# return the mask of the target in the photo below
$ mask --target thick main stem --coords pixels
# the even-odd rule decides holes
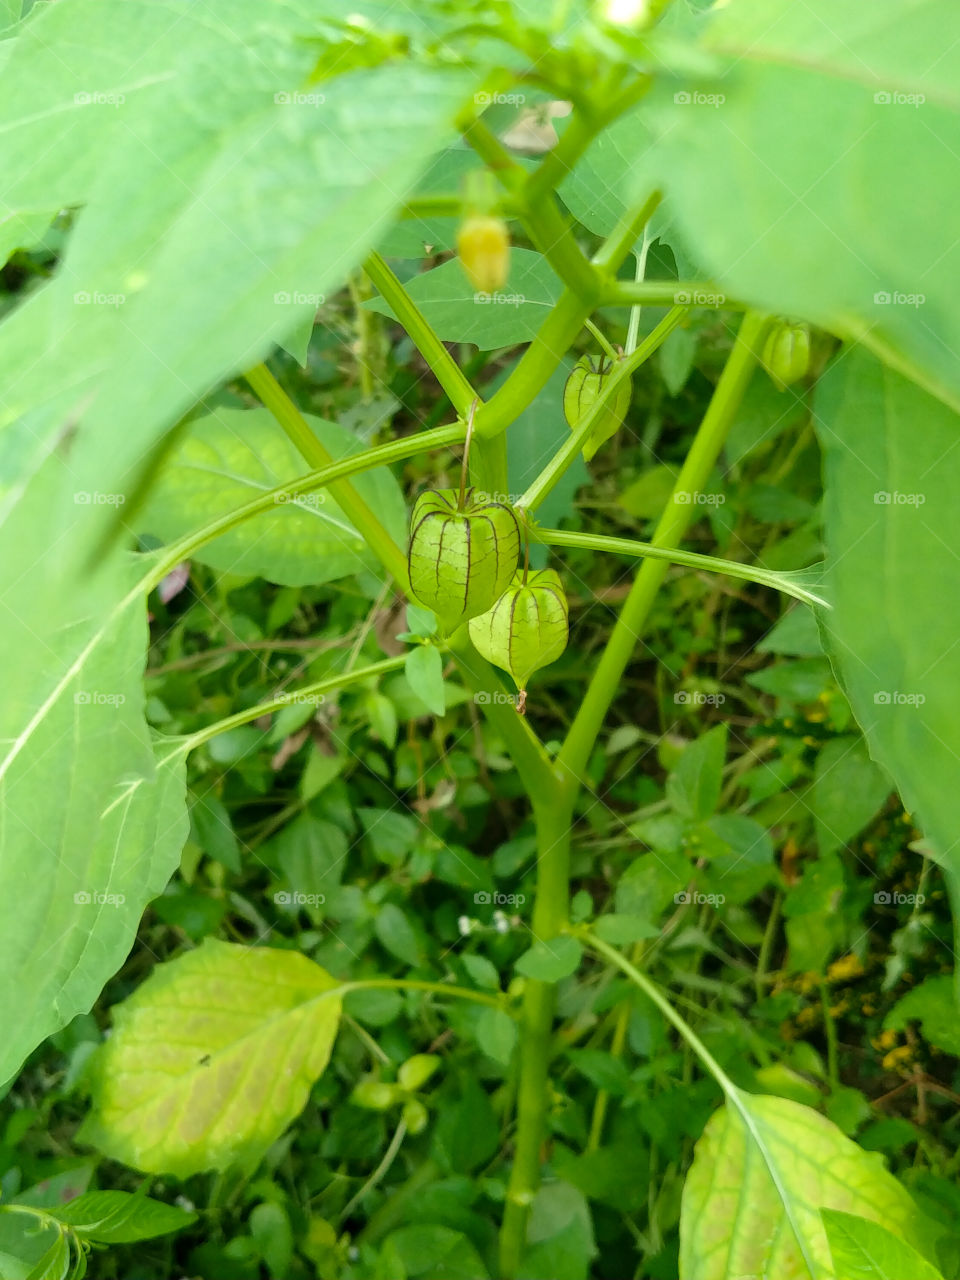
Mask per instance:
[[[530,1209],[540,1181],[541,1147],[546,1131],[549,1099],[549,1068],[551,1063],[556,985],[528,978],[522,1012],[516,1142],[500,1237],[500,1280],[514,1280],[522,1258]],[[531,928],[536,941],[554,939],[564,928],[568,914],[571,810],[568,802],[534,805],[538,852],[536,895]]]

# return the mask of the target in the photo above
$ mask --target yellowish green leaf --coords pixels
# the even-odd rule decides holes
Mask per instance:
[[[328,1063],[341,1012],[340,985],[326,971],[298,953],[265,948],[251,948],[209,940],[200,948],[159,967],[135,994],[115,1011],[115,1030],[99,1054],[95,1076],[94,1107],[83,1128],[83,1136],[110,1157],[145,1171],[186,1176],[201,1171],[253,1164],[303,1108],[310,1088]]]

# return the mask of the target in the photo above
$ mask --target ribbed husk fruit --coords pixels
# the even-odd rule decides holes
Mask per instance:
[[[762,354],[762,362],[776,385],[781,389],[803,377],[808,371],[810,360],[810,331],[808,325],[778,322],[770,332],[765,342]]]
[[[457,248],[460,261],[468,280],[478,292],[492,294],[503,287],[509,274],[510,254],[510,240],[507,225],[502,218],[484,214],[473,214],[464,219],[457,232]]]
[[[449,634],[464,623],[488,610],[511,582],[518,563],[520,544],[519,526],[511,507],[497,502],[474,503],[471,490],[466,491],[462,510],[458,510],[458,493],[452,489],[423,493],[416,501],[411,518],[408,566],[411,589],[419,602],[436,613],[442,633]]]
[[[558,574],[552,570],[527,572],[526,582],[522,571],[516,573],[512,582],[489,611],[471,621],[468,629],[475,647],[486,660],[510,673],[522,692],[534,672],[556,660],[565,650],[568,640],[568,607],[565,592]]]
[[[615,366],[614,361],[602,356],[596,360],[589,356],[582,356],[571,372],[565,385],[563,401],[565,417],[571,429],[575,428],[594,404]],[[603,409],[582,448],[584,458],[590,460],[602,444],[620,428],[628,410],[631,397],[631,381],[626,377],[619,385]]]

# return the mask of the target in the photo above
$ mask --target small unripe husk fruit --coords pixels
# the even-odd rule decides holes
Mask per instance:
[[[442,634],[449,635],[464,623],[488,610],[512,581],[519,560],[520,536],[516,517],[509,506],[496,502],[473,502],[471,489],[465,492],[461,508],[455,490],[438,490],[419,495],[411,516],[408,568],[411,589],[418,602],[436,613]]]
[[[571,429],[576,428],[598,399],[602,390],[615,368],[615,362],[603,356],[596,360],[589,356],[582,356],[567,378],[563,395],[564,414]],[[632,388],[630,380],[627,376],[619,384],[604,406],[582,446],[584,459],[590,460],[602,444],[614,434],[622,425],[630,404]]]
[[[810,326],[782,321],[776,323],[768,335],[762,353],[762,361],[775,384],[781,390],[800,379],[808,372],[810,361]]]
[[[483,658],[511,674],[521,694],[520,711],[523,707],[527,682],[534,672],[550,664],[562,655],[568,643],[568,603],[559,575],[553,569],[528,572],[518,571],[512,582],[489,611],[471,621],[469,627],[471,640]]]

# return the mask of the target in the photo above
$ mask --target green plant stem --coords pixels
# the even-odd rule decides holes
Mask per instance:
[[[810,1276],[817,1275],[817,1265],[808,1254],[804,1236],[793,1209],[793,1200],[784,1186],[782,1170],[769,1148],[763,1131],[749,1103],[750,1095],[743,1092],[735,1085],[700,1039],[654,983],[614,948],[592,935],[588,929],[580,927],[572,932],[587,946],[621,969],[648,997],[693,1050],[724,1092],[727,1104],[737,1112],[757,1148],[783,1206],[785,1216],[795,1236]]]
[[[346,994],[353,990],[370,989],[407,989],[454,997],[500,1009],[505,1009],[505,997],[448,984],[426,980],[378,978],[348,980],[331,989],[338,995]]]
[[[457,193],[439,194],[410,197],[398,211],[397,218],[402,219],[423,219],[445,217],[459,219],[463,213],[463,196]],[[517,203],[507,194],[503,194],[489,209],[489,213],[508,218],[517,217]]]
[[[596,102],[610,101],[610,105],[601,112],[588,117],[582,110],[574,112],[565,131],[555,146],[550,149],[526,182],[526,198],[532,203],[548,198],[570,173],[596,134],[631,103],[625,98],[613,99],[613,93],[620,78],[618,73],[616,82],[609,80],[606,86],[597,85]]]
[[[828,1078],[831,1090],[835,1092],[840,1085],[839,1070],[839,1051],[836,1025],[830,1011],[829,991],[825,980],[821,979],[819,987],[824,1030],[827,1045],[828,1067]]]
[[[276,698],[258,704],[213,723],[178,741],[178,750],[185,753],[193,750],[220,734],[252,722],[261,717],[303,701],[322,698],[325,693],[334,691],[403,668],[407,654],[401,655],[317,681]]]
[[[603,280],[593,265],[581,252],[575,239],[570,221],[558,208],[552,190],[541,191],[533,187],[526,171],[510,154],[482,119],[474,118],[464,128],[464,138],[485,162],[517,203],[517,215],[531,239],[563,282],[583,300],[593,302],[599,294]],[[575,134],[578,141],[585,130],[584,146],[589,142],[594,130],[577,115],[568,127],[565,137]]]
[[[619,354],[602,332],[590,319],[584,321],[584,325],[594,338],[605,354],[613,361],[619,360]]]
[[[689,496],[705,489],[758,358],[760,344],[769,322],[766,317],[750,311],[744,318],[732,350],[653,537],[653,545],[663,548],[675,548],[683,537],[696,509]],[[646,559],[637,575],[556,761],[565,775],[565,786],[575,796],[592,747],[641,633],[658,590],[667,572],[667,561]]]
[[[454,359],[438,337],[422,312],[380,255],[373,252],[364,263],[364,270],[426,361],[460,417],[464,417],[476,398],[476,393]]]
[[[332,481],[463,441],[465,434],[465,424],[457,422],[387,443],[344,458],[310,473],[297,480],[270,490],[240,507],[217,518],[165,547],[152,567],[121,604],[121,608],[131,601],[150,591],[178,564],[204,545],[262,512],[275,509],[276,504],[329,486]]]
[[[662,199],[662,192],[654,189],[641,204],[625,212],[612,232],[593,256],[593,263],[604,272],[608,280],[604,293],[617,284],[616,272],[631,251]],[[663,282],[663,288],[670,282]]]
[[[522,1258],[530,1209],[540,1181],[540,1150],[546,1129],[550,1085],[549,1072],[553,1046],[552,1033],[555,1005],[555,985],[528,978],[525,986],[520,1039],[516,1142],[500,1235],[500,1280],[514,1280]],[[568,807],[561,803],[544,803],[533,800],[538,852],[536,893],[531,929],[538,942],[556,937],[565,927],[569,897],[570,824]]]
[[[628,354],[634,350],[638,344],[639,330],[642,308],[641,304],[636,304],[631,308],[628,326],[628,330],[625,349]],[[651,241],[647,229],[645,230],[640,250],[635,252],[635,281],[639,282],[644,279],[648,252]]]
[[[369,279],[360,271],[351,274],[348,280],[348,287],[354,310],[354,323],[356,338],[356,354],[362,400],[369,400],[374,396],[376,380],[381,380],[378,370],[380,343],[379,327],[380,315],[362,305],[371,295]]]
[[[688,309],[676,307],[670,310],[660,323],[631,354],[617,361],[611,373],[603,381],[597,398],[572,431],[570,436],[529,486],[516,505],[530,512],[536,509],[576,459],[586,439],[623,382],[660,346],[672,330],[681,323]]]
[[[754,976],[754,983],[756,999],[758,1002],[766,996],[765,981],[769,966],[772,949],[780,917],[782,897],[778,890],[774,897],[768,917],[764,932]]]
[[[405,1121],[401,1119],[381,1161],[364,1183],[338,1215],[338,1222],[342,1224],[346,1220],[369,1192],[376,1187],[389,1170],[399,1152],[407,1132],[407,1126]]]
[[[506,381],[477,412],[474,431],[478,437],[492,436],[503,432],[535,398],[546,384],[562,357],[575,340],[592,308],[582,302],[578,294],[568,289],[563,293]]]
[[[536,397],[576,338],[594,308],[575,291],[567,288],[552,309],[510,376],[489,401],[479,407],[475,421],[475,433],[479,436],[492,436],[503,432]],[[593,263],[602,274],[615,273],[659,201],[659,193],[653,193],[639,208],[628,213],[594,256]]]
[[[336,461],[317,438],[301,413],[265,365],[261,364],[248,371],[244,377],[264,406],[268,409],[310,466],[316,468],[328,467]],[[406,556],[349,480],[340,479],[329,482],[330,493],[387,571],[405,590],[407,583]]]
[[[746,310],[746,305],[723,294],[718,286],[705,282],[658,280],[617,280],[606,285],[601,293],[600,305],[681,305],[732,310]]]
[[[602,1141],[603,1131],[610,1098],[609,1091],[600,1088],[595,1098],[587,1147],[587,1152],[599,1149]],[[614,1029],[609,1052],[615,1060],[621,1057],[626,1044],[631,1012],[630,1001],[623,1000],[616,1009]],[[630,959],[635,965],[644,955],[644,942],[637,942],[631,949]]]
[[[729,1098],[739,1097],[739,1091],[701,1040],[654,983],[616,949],[593,935],[585,927],[579,927],[571,931],[584,945],[601,955],[625,973],[635,985],[639,987],[691,1047]]]
[[[789,572],[780,572],[672,547],[664,547],[631,539],[531,526],[529,532],[531,540],[550,546],[580,548],[660,560],[698,570],[717,572],[736,579],[774,588],[809,605],[829,608],[829,602],[802,584],[802,580],[794,580]]]
[[[408,1220],[408,1213],[423,1188],[438,1179],[442,1172],[439,1164],[429,1156],[418,1164],[408,1180],[396,1190],[391,1189],[391,1194],[369,1219],[356,1238],[359,1244],[375,1244],[397,1226]],[[411,1220],[415,1218],[414,1212],[410,1214]]]

